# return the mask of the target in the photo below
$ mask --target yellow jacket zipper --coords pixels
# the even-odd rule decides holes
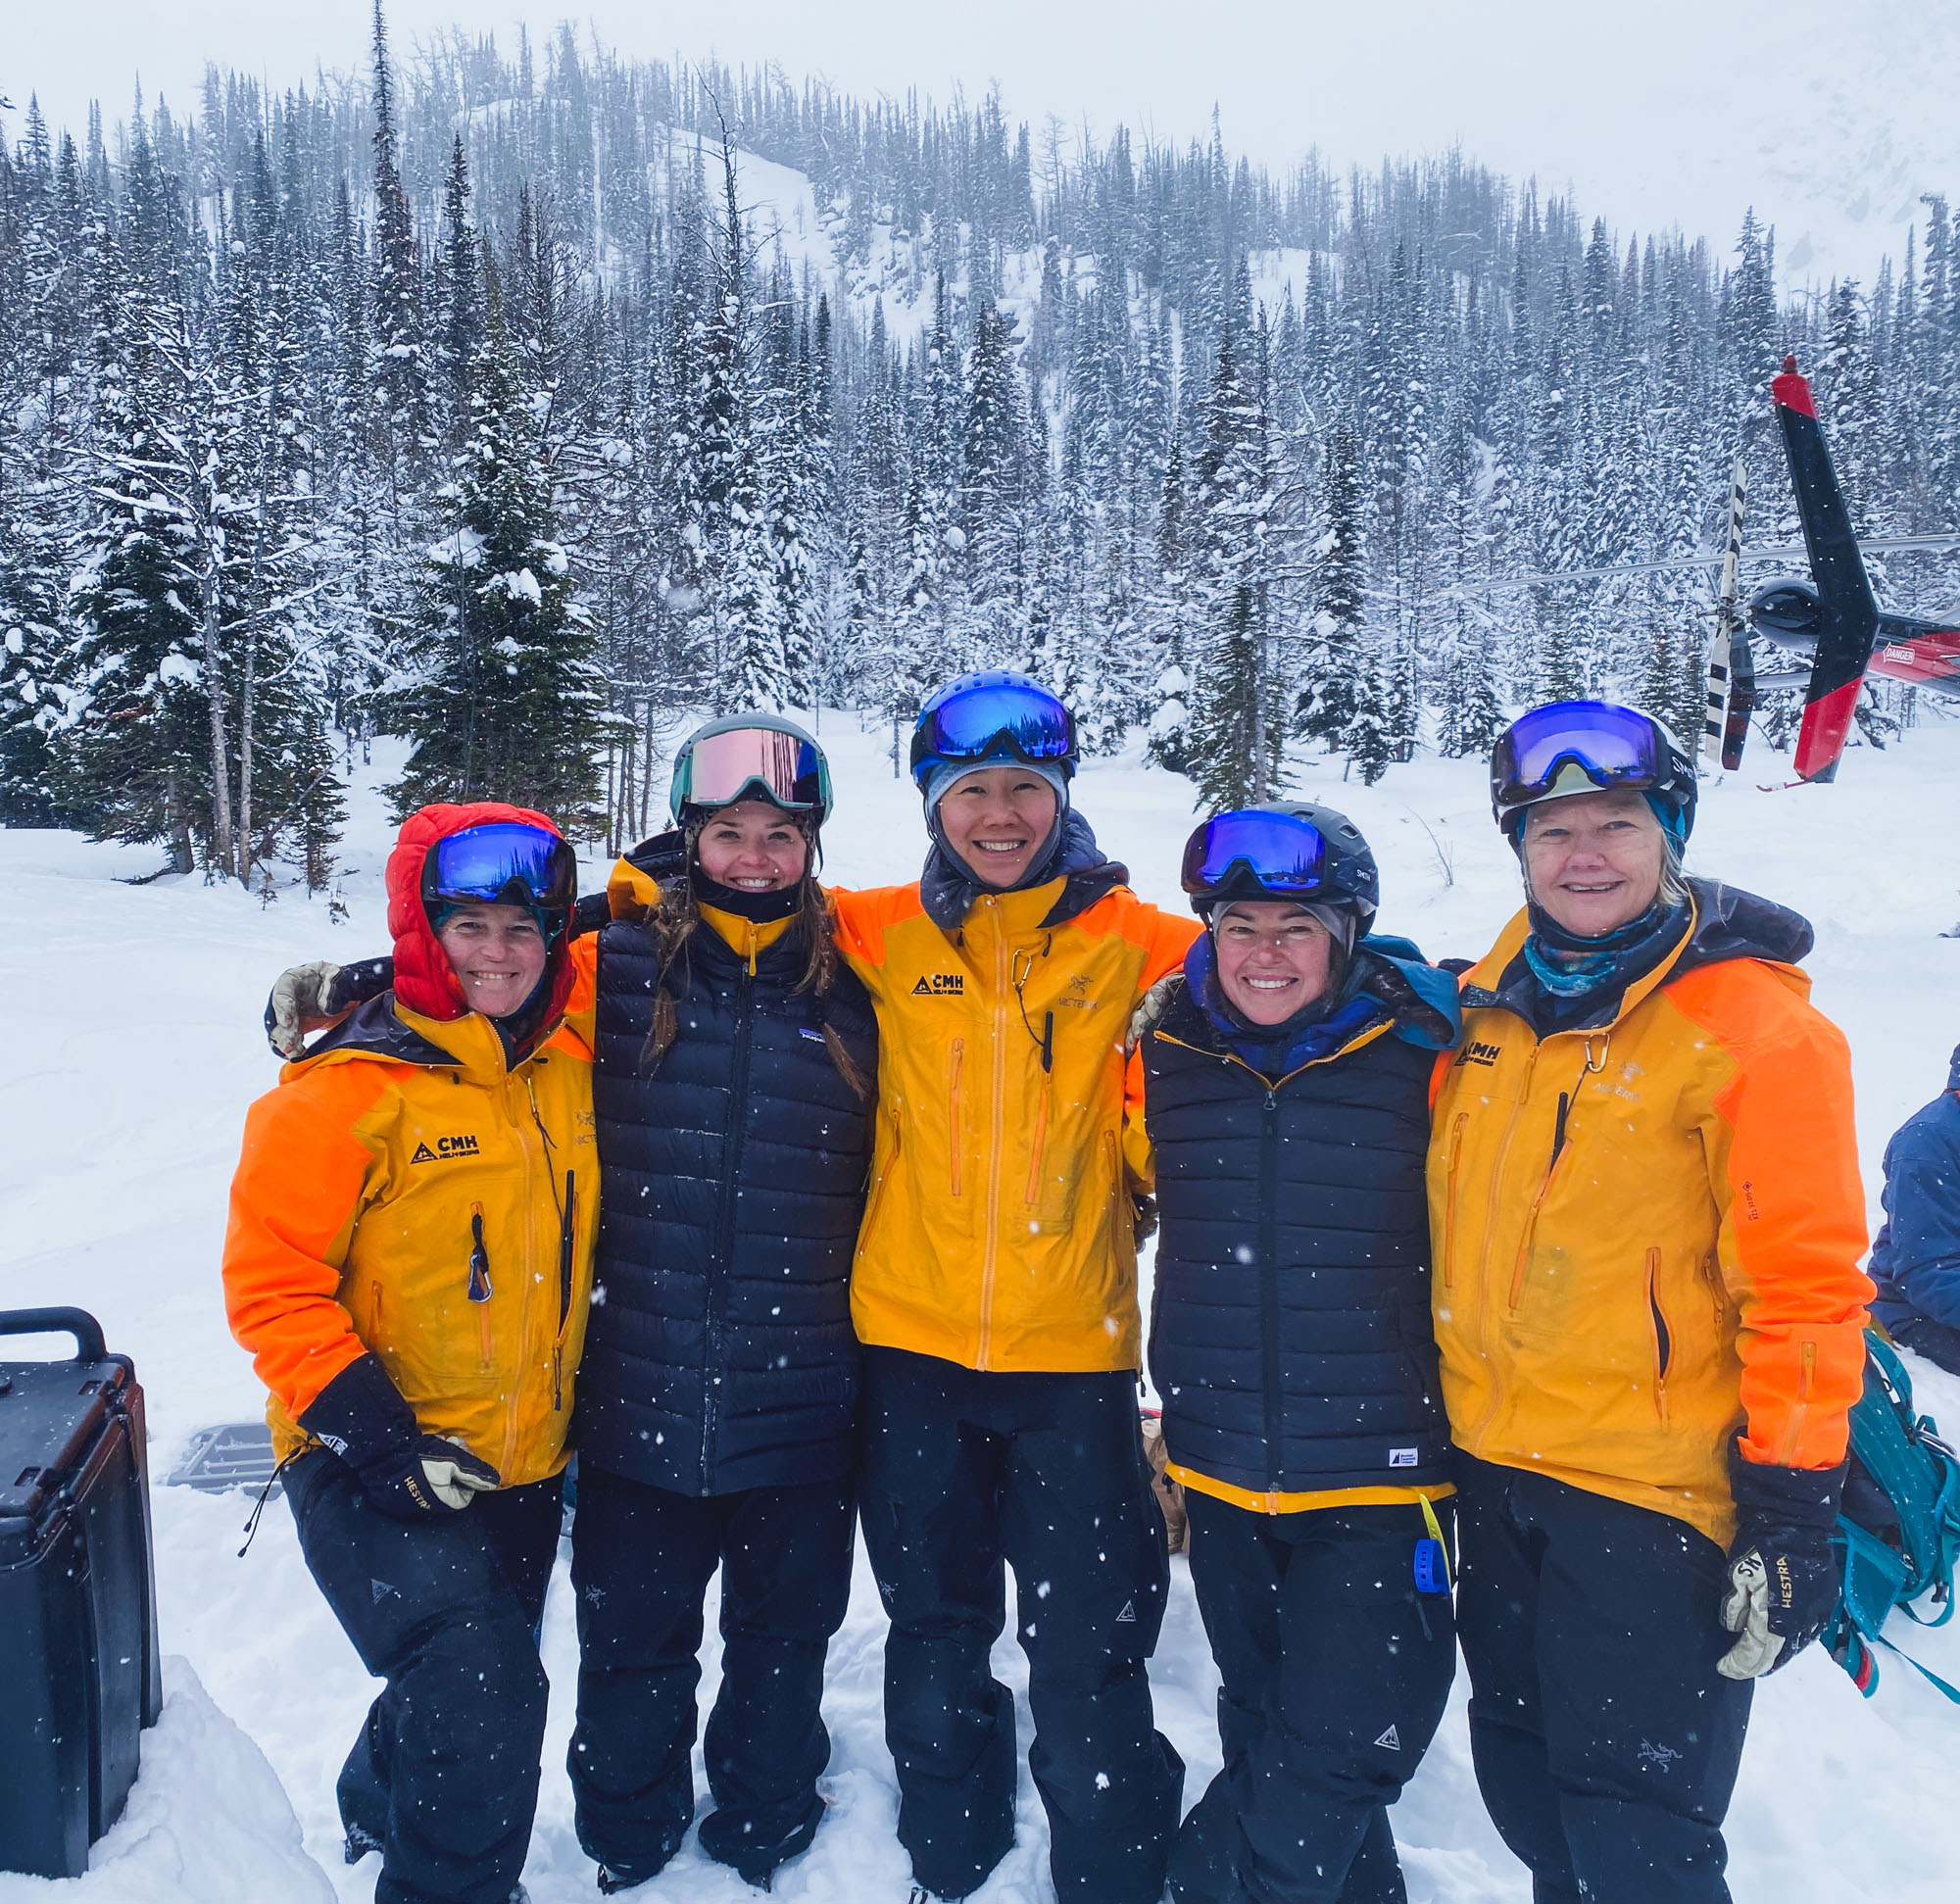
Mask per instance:
[[[1006,1032],[1006,998],[1008,990],[1008,950],[996,900],[984,900],[995,938],[995,976],[992,1037],[993,1074],[989,1151],[986,1158],[987,1205],[976,1367],[984,1371],[988,1367],[991,1339],[991,1313],[997,1265],[1000,1194],[1004,1101]]]

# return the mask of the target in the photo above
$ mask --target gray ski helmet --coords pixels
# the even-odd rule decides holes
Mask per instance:
[[[1240,901],[1278,901],[1334,908],[1354,918],[1357,938],[1368,933],[1379,904],[1379,871],[1372,851],[1355,823],[1335,808],[1311,803],[1276,803],[1218,814],[1200,823],[1186,842],[1181,883],[1199,915],[1208,921],[1218,906]]]

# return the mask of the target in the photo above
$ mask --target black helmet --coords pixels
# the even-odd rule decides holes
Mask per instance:
[[[1239,901],[1289,901],[1307,905],[1331,905],[1354,917],[1357,937],[1368,932],[1379,903],[1379,873],[1373,854],[1356,825],[1334,808],[1310,803],[1278,803],[1259,807],[1231,810],[1202,821],[1190,837],[1184,853],[1181,883],[1199,915],[1208,920],[1217,906]]]

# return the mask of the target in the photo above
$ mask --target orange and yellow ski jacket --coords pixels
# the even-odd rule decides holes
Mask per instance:
[[[574,977],[563,942],[550,954],[544,1040],[513,1063],[496,1024],[467,1008],[425,917],[418,890],[422,856],[435,840],[468,825],[544,816],[495,804],[424,808],[407,823],[387,868],[397,990],[368,1001],[282,1072],[278,1086],[252,1105],[232,1190],[222,1270],[229,1325],[270,1391],[268,1418],[280,1460],[309,1444],[296,1421],[339,1372],[371,1348],[427,1433],[460,1440],[513,1487],[548,1478],[563,1467],[590,1292],[600,1198],[591,1086],[590,1019],[559,1024]]]
[[[279,1459],[307,1445],[296,1420],[334,1377],[366,1349],[375,1351],[426,1433],[458,1438],[513,1487],[549,1477],[563,1466],[589,1294],[600,1201],[588,1046],[566,1027],[511,1070],[493,1024],[476,1013],[443,1024],[405,1010],[389,994],[365,1005],[251,1107],[232,1194],[223,1268],[229,1324],[270,1391],[268,1416]]]
[[[1836,1466],[1845,1455],[1847,1411],[1862,1390],[1864,1307],[1873,1288],[1857,1266],[1866,1243],[1846,1041],[1808,1001],[1808,980],[1792,964],[1810,946],[1809,927],[1783,908],[1710,882],[1694,881],[1690,928],[1661,966],[1629,987],[1610,1024],[1539,1036],[1525,1012],[1518,969],[1528,919],[1521,913],[1463,981],[1464,1038],[1437,1068],[1429,1173],[1436,1331],[1453,1440],[1468,1453],[1684,1519],[1726,1547],[1735,1529],[1727,1460],[1739,1430],[1743,1459],[1803,1469]]]
[[[1130,1017],[1147,990],[1179,964],[1198,928],[1113,885],[1072,912],[1080,888],[1060,877],[1036,888],[976,898],[957,931],[946,932],[926,914],[917,886],[836,893],[838,945],[874,999],[881,1038],[873,1186],[853,1270],[853,1316],[861,1342],[930,1354],[978,1370],[1077,1372],[1138,1369],[1141,1349],[1133,1194],[1148,1187],[1140,1067],[1123,1050]]]

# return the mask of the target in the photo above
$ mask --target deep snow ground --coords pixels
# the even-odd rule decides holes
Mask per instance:
[[[153,1475],[161,1480],[196,1427],[257,1415],[262,1394],[223,1327],[217,1265],[242,1110],[276,1075],[258,1027],[266,988],[288,961],[385,950],[378,876],[388,835],[378,798],[361,794],[349,832],[345,925],[294,891],[270,904],[192,880],[117,883],[153,870],[160,855],[46,833],[0,831],[0,979],[11,1061],[0,1082],[0,1306],[75,1301],[99,1314],[113,1345],[134,1355],[149,1397]],[[0,1904],[74,1894],[91,1904],[319,1904],[369,1900],[377,1862],[342,1867],[331,1784],[372,1686],[304,1573],[286,1510],[274,1503],[247,1559],[234,1558],[248,1502],[158,1486],[154,1498],[160,1605],[171,1698],[128,1813],[78,1884],[0,1877]],[[1691,865],[1795,904],[1817,923],[1816,999],[1853,1041],[1864,1168],[1875,1210],[1885,1137],[1938,1088],[1960,1026],[1960,942],[1936,936],[1960,920],[1960,722],[1922,728],[1885,754],[1854,750],[1836,787],[1759,794],[1774,758],[1706,791]],[[1796,1904],[1931,1904],[1953,1896],[1960,1863],[1960,1713],[1894,1660],[1871,1703],[1815,1651],[1763,1687],[1730,1830],[1736,1895]],[[1384,861],[1385,920],[1436,955],[1479,953],[1515,904],[1515,868],[1490,824],[1478,764],[1422,759],[1368,791],[1302,763],[1295,788],[1350,811]],[[778,1877],[780,1898],[901,1904],[908,1889],[880,1718],[881,1615],[861,1562],[850,1619],[833,1651],[826,1708],[834,1737],[830,1816],[810,1854]],[[1485,1820],[1470,1772],[1460,1684],[1448,1720],[1396,1817],[1414,1904],[1525,1899],[1530,1887]],[[910,783],[891,779],[885,735],[833,715],[822,723],[841,785],[827,876],[843,884],[906,878],[923,842]],[[1119,762],[1085,772],[1077,800],[1146,896],[1174,904],[1177,853],[1193,815],[1185,782]],[[595,1897],[590,1867],[576,1848],[562,1767],[576,1656],[562,1579],[547,1613],[545,1645],[556,1695],[527,1885],[536,1904]],[[1187,1758],[1189,1801],[1217,1768],[1210,1666],[1182,1562],[1154,1670],[1160,1723]],[[1021,1840],[978,1904],[1034,1904],[1049,1897],[1039,1807],[1023,1779]],[[752,1893],[690,1847],[642,1896],[681,1904],[738,1904]],[[1922,1407],[1960,1432],[1960,1384],[1916,1364]],[[1908,1643],[1949,1679],[1960,1679],[1960,1632],[1914,1635]],[[1018,1691],[1026,1679],[1010,1637],[996,1662]]]

